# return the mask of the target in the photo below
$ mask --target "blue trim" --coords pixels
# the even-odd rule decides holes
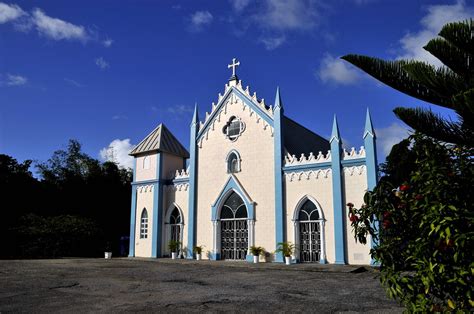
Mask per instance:
[[[234,191],[239,194],[242,198],[247,209],[248,220],[255,220],[255,204],[250,198],[236,178],[231,174],[216,200],[211,206],[211,220],[214,221],[220,219],[219,214],[219,210],[222,204],[230,193],[229,191]]]
[[[217,261],[215,260],[220,260],[220,253],[210,253],[209,255],[209,259],[212,260]]]
[[[270,115],[261,108],[254,103],[249,97],[240,91],[236,88],[232,86],[227,91],[224,95],[221,100],[217,105],[213,112],[210,115],[207,120],[197,134],[196,141],[199,141],[209,127],[210,127],[211,123],[216,117],[221,108],[225,103],[232,93],[234,93],[240,98],[241,98],[244,103],[250,107],[263,119],[270,125],[273,126],[273,121]]]
[[[331,159],[333,194],[334,225],[335,245],[335,264],[346,264],[345,251],[345,241],[344,218],[345,218],[343,200],[341,168],[341,156],[342,150],[336,117],[334,117],[333,128],[330,142],[331,148]]]
[[[366,163],[366,159],[364,158],[358,158],[356,159],[342,160],[341,163],[344,166],[356,166],[365,165]]]
[[[326,169],[331,167],[331,162],[322,162],[324,163],[307,164],[301,165],[287,166],[283,167],[283,172],[285,173],[289,173],[301,170],[315,170]]]
[[[172,180],[171,182],[174,184],[184,183],[189,182],[189,177],[187,178],[183,178]]]
[[[160,181],[156,179],[152,179],[150,180],[146,180],[133,182],[130,184],[135,185],[141,185],[154,184],[159,182]]]
[[[367,180],[367,189],[371,191],[376,187],[378,178],[377,175],[377,164],[376,143],[376,139],[372,124],[370,113],[368,108],[367,110],[365,124],[364,137],[363,135],[366,154]],[[377,233],[381,225],[379,221],[375,220],[373,226]],[[376,247],[379,243],[374,239],[372,239],[371,244],[372,249]],[[378,263],[371,259],[371,265],[378,265]]]
[[[190,129],[190,148],[189,171],[189,185],[188,204],[189,208],[188,219],[188,234],[187,245],[188,251],[186,255],[188,259],[194,259],[193,249],[196,244],[196,224],[197,216],[196,218],[197,176],[197,168],[198,158],[197,143],[196,139],[198,132],[199,123],[198,114],[198,108],[196,104],[192,121]]]
[[[277,87],[274,109],[274,167],[275,211],[275,243],[276,247],[280,242],[285,242],[285,212],[283,198],[283,150],[284,146],[283,139],[283,108],[283,104],[281,100],[280,91]],[[275,262],[284,262],[284,255],[280,252],[275,254]]]
[[[136,191],[137,187],[136,186],[132,186],[132,191],[131,210],[130,229],[129,250],[129,257],[134,257],[135,255],[135,237],[136,217]],[[135,173],[135,168],[134,171]]]
[[[136,182],[136,166],[137,160],[134,156],[133,167],[133,171],[132,182]]]
[[[163,205],[163,184],[161,180],[162,174],[163,162],[163,158],[162,153],[157,153],[157,157],[156,172],[157,182],[153,184],[154,188],[153,207],[153,214],[152,237],[152,251],[151,256],[155,258],[161,256],[162,232],[163,219],[162,215],[163,213],[162,209]]]

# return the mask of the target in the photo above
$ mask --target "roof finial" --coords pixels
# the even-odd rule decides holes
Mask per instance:
[[[240,61],[239,60],[238,62],[236,58],[233,58],[232,61],[232,63],[228,65],[229,70],[231,67],[232,69],[232,75],[229,81],[238,81],[238,78],[236,74],[236,67],[240,65]]]

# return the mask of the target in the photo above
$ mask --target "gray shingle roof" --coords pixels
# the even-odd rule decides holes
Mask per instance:
[[[181,157],[185,158],[189,158],[189,153],[185,148],[175,137],[168,129],[164,124],[161,124],[156,128],[148,135],[128,154],[133,156],[149,152],[163,152],[175,155]]]
[[[311,152],[316,155],[320,151],[326,153],[330,148],[329,141],[325,139],[317,134],[309,130],[298,123],[285,116],[283,120],[283,132],[284,144],[286,151],[292,155],[299,156],[303,153],[308,156]]]

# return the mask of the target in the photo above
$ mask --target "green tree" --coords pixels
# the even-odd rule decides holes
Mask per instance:
[[[441,61],[446,66],[438,68],[423,62],[406,60],[388,61],[366,56],[349,54],[341,58],[351,63],[385,84],[406,94],[427,102],[447,108],[452,109],[457,113],[458,121],[448,120],[430,110],[419,108],[407,108],[399,107],[394,109],[395,114],[404,122],[415,130],[442,141],[456,144],[474,146],[474,21],[470,19],[462,22],[450,23],[444,26],[440,32],[438,38],[433,39],[423,48]]]
[[[357,241],[367,244],[369,235],[379,243],[371,251],[372,258],[380,263],[381,279],[390,296],[403,302],[409,311],[447,311],[451,310],[468,311],[474,308],[472,285],[474,264],[472,258],[474,214],[472,207],[473,202],[474,170],[473,164],[474,148],[474,54],[473,19],[468,21],[446,24],[439,34],[440,38],[433,39],[424,48],[440,60],[446,66],[438,69],[425,63],[416,61],[386,61],[365,56],[349,55],[342,57],[380,81],[406,94],[437,105],[455,110],[459,121],[449,121],[429,110],[405,108],[395,108],[394,113],[417,132],[394,147],[381,168],[383,175],[373,191],[368,191],[364,197],[365,205],[356,209],[352,203],[348,203],[349,217]]]
[[[472,188],[474,184],[474,169],[471,158],[474,154],[474,149],[460,148],[437,142],[423,135],[417,134],[395,146],[382,168],[386,172],[373,191],[367,192],[364,198],[365,205],[358,209],[349,203],[349,218],[357,240],[362,243],[368,242],[368,234],[379,241],[378,246],[371,250],[372,258],[380,262],[381,280],[391,297],[399,299],[411,311],[427,311],[468,310],[474,307],[472,284],[474,264],[472,257],[472,249],[474,245],[474,213],[472,206],[474,199]],[[377,220],[381,222],[381,228],[373,228]]]

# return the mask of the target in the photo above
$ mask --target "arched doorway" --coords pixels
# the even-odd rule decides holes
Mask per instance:
[[[245,260],[248,249],[248,215],[246,207],[241,197],[233,191],[227,198],[222,207],[220,213],[220,224],[221,228],[220,233],[221,239],[221,259],[230,260]]]
[[[165,226],[164,249],[164,254],[168,255],[172,252],[169,252],[168,245],[169,241],[173,240],[174,241],[178,241],[181,243],[179,253],[180,257],[183,253],[182,250],[183,242],[183,238],[184,218],[181,211],[176,204],[174,204],[168,208],[167,214],[165,218]]]
[[[297,210],[295,222],[295,236],[300,262],[325,262],[324,241],[323,232],[324,234],[324,220],[322,216],[322,213],[316,204],[311,200],[306,197],[301,203]]]
[[[181,242],[182,225],[182,218],[178,208],[174,207],[173,211],[172,211],[169,219],[170,231],[170,240],[178,241]]]

